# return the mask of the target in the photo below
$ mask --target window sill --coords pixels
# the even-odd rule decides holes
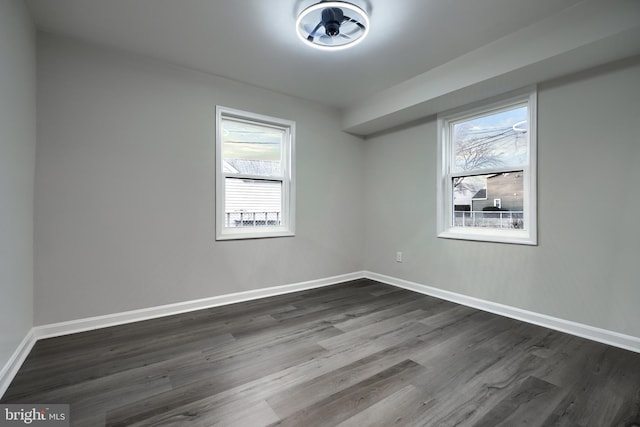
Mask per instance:
[[[253,239],[287,237],[294,237],[295,233],[291,230],[280,228],[263,228],[258,231],[256,229],[243,228],[239,229],[226,229],[216,235],[216,241],[230,240]]]
[[[489,229],[474,229],[458,227],[453,227],[437,235],[441,238],[478,241],[500,243],[530,245],[537,246],[537,241],[536,236],[529,231],[525,230],[511,230]]]

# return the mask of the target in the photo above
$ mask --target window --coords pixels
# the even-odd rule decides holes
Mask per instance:
[[[446,113],[438,116],[439,154],[438,174],[440,181],[438,188],[438,237],[536,245],[537,241],[536,206],[536,93],[533,89],[526,93],[480,106]]]
[[[294,164],[295,122],[217,106],[216,111],[217,129],[216,146],[216,240],[290,236],[294,236]]]

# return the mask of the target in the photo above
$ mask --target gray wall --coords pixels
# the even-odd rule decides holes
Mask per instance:
[[[36,98],[35,33],[31,20],[22,0],[1,0],[0,5],[0,369],[5,365],[33,324],[33,216],[34,174],[36,139]]]
[[[537,247],[440,239],[436,237],[436,124],[434,120],[367,140],[365,146],[365,215],[364,266],[368,270],[447,290],[635,336],[640,336],[640,274],[638,268],[640,248],[640,200],[638,188],[640,155],[640,62],[637,58],[539,86],[538,106],[538,193],[539,243]],[[395,263],[395,251],[404,251],[404,263]]]
[[[364,226],[357,207],[362,206],[363,180],[363,140],[341,133],[338,113],[312,103],[148,59],[86,45],[44,34],[38,40],[39,128],[37,159],[35,233],[35,323],[44,324],[334,276],[361,270],[361,245]],[[214,241],[214,157],[216,104],[297,121],[297,206],[296,237],[242,241]]]
[[[365,269],[467,295],[640,337],[637,257],[640,252],[636,164],[640,158],[639,132],[640,62],[637,58],[539,86],[539,156],[538,185],[539,243],[537,247],[436,239],[436,124],[434,120],[362,141],[341,132],[338,113],[301,100],[146,59],[44,35],[39,40],[39,133],[37,159],[35,235],[35,324],[44,324],[326,277]],[[221,242],[214,241],[214,106],[218,104],[298,121],[297,237],[293,238]],[[395,251],[404,251],[404,263],[395,263]]]

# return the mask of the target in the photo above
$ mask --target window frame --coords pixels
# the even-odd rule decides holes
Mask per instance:
[[[438,137],[438,161],[437,174],[439,182],[437,187],[437,236],[442,238],[530,245],[537,245],[537,88],[533,86],[501,97],[472,104],[442,113],[437,115]],[[455,123],[508,110],[526,104],[528,108],[529,131],[527,136],[529,146],[528,163],[524,165],[499,167],[452,173],[453,153],[453,145],[451,135],[451,126]],[[518,171],[523,170],[523,216],[527,229],[498,229],[475,227],[454,227],[453,177],[470,176]]]
[[[286,237],[295,236],[295,131],[296,123],[293,121],[216,105],[216,112],[215,181],[216,185],[216,240],[229,240]],[[243,121],[254,125],[271,127],[284,131],[281,166],[282,170],[282,176],[258,176],[243,174],[235,174],[225,173],[223,163],[224,158],[222,153],[223,145],[222,123],[224,119]],[[243,227],[225,227],[226,196],[225,181],[228,178],[257,180],[275,182],[282,182],[281,207],[281,224],[277,226]]]

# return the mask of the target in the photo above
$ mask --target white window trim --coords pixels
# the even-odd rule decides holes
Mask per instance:
[[[438,161],[437,174],[439,181],[437,187],[437,229],[438,237],[444,238],[529,245],[537,245],[537,111],[537,92],[536,87],[529,87],[520,91],[514,92],[506,96],[445,112],[438,115]],[[453,200],[451,164],[451,147],[449,143],[449,122],[469,118],[489,112],[508,108],[525,102],[528,104],[529,136],[529,163],[524,167],[512,167],[482,170],[482,175],[511,170],[523,170],[524,178],[523,182],[525,195],[523,200],[524,222],[528,225],[526,230],[502,229],[488,229],[453,226]]]
[[[263,115],[220,106],[216,106],[216,155],[215,162],[216,184],[216,240],[252,239],[295,236],[295,122],[288,120]],[[289,146],[282,146],[283,156],[282,166],[283,170],[282,207],[281,226],[249,227],[225,227],[225,180],[227,176],[236,178],[265,179],[265,177],[257,177],[234,174],[225,174],[223,168],[222,143],[222,130],[221,121],[223,117],[254,122],[263,125],[276,127],[285,131],[284,144]]]

